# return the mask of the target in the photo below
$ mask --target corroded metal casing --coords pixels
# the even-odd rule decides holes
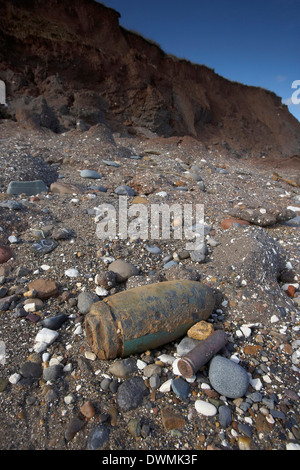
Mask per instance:
[[[225,346],[228,340],[225,332],[221,330],[217,330],[211,335],[200,343],[188,353],[179,360],[177,366],[181,375],[186,378],[190,378],[204,365],[219,351]]]
[[[172,341],[184,335],[191,326],[199,321],[208,319],[215,307],[215,299],[212,289],[200,282],[185,280],[177,280],[158,283],[134,288],[111,296],[99,302],[94,303],[85,319],[85,326],[87,339],[92,349],[99,359],[113,359],[117,357],[127,357],[132,354],[155,348]]]

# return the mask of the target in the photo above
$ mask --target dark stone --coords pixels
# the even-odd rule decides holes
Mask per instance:
[[[91,433],[88,438],[87,447],[88,450],[101,450],[106,443],[108,442],[110,435],[110,431],[108,427],[104,425],[102,425],[93,429]]]
[[[71,441],[74,437],[76,433],[82,429],[85,423],[84,421],[77,417],[72,417],[68,424],[67,425],[65,432],[65,437],[66,441]]]
[[[41,377],[43,372],[41,364],[35,362],[27,361],[21,366],[20,373],[23,377],[28,378],[35,378],[37,379]]]
[[[144,396],[146,396],[149,392],[142,378],[140,377],[134,377],[127,380],[120,385],[118,389],[117,396],[117,403],[120,408],[124,411],[132,410],[136,408],[142,404]]]
[[[52,330],[56,330],[60,328],[64,322],[68,319],[68,316],[66,314],[62,314],[55,316],[47,318],[46,318],[41,322],[43,326],[47,328]]]
[[[175,378],[177,379],[172,380],[172,389],[175,394],[180,398],[184,399],[188,398],[188,397],[190,390],[190,385],[184,380],[180,378]]]

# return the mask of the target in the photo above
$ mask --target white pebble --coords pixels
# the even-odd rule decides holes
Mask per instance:
[[[139,359],[137,361],[137,366],[139,370],[145,369],[143,368],[147,365],[146,362],[143,361]]]
[[[64,401],[66,404],[70,404],[74,402],[75,400],[75,399],[74,395],[70,394],[71,395],[68,395],[64,397]]]
[[[23,307],[26,312],[35,312],[36,310],[36,304],[34,303],[28,303],[30,304],[25,304]]]
[[[230,360],[231,360],[236,363],[238,364],[240,362],[240,358],[238,356],[234,355],[233,354],[230,358]]]
[[[263,386],[261,380],[259,378],[255,379],[250,378],[250,383],[253,388],[257,391],[261,390],[261,389]]]
[[[21,375],[17,373],[12,374],[9,378],[9,382],[12,384],[16,384],[21,378]]]
[[[48,362],[50,357],[50,354],[47,352],[46,352],[42,354],[42,361],[44,362]]]
[[[241,328],[240,328],[243,334],[246,338],[251,336],[251,332],[252,334],[251,328],[250,328],[246,326],[241,326]]]
[[[82,332],[82,328],[81,324],[78,324],[75,329],[74,331],[74,335],[80,335]]]
[[[270,375],[265,374],[267,375],[265,375],[262,377],[264,381],[264,382],[269,383],[271,383],[272,382],[270,377],[268,376]]]
[[[268,414],[266,417],[266,421],[270,424],[274,424],[275,422],[275,421],[272,415]]]
[[[171,390],[172,379],[170,379],[166,381],[160,386],[159,391],[163,393],[168,392]]]
[[[70,268],[65,271],[65,275],[68,277],[77,277],[79,274],[78,270],[74,268]]]
[[[35,338],[35,341],[38,343],[45,343],[48,345],[52,344],[59,335],[59,333],[53,330],[47,328],[43,328],[43,329],[39,331]]]
[[[196,400],[195,404],[195,408],[197,412],[205,416],[213,416],[217,414],[217,408],[212,404],[202,400]]]
[[[275,322],[279,321],[279,319],[277,315],[273,315],[271,318],[271,323],[275,323]]]
[[[96,295],[97,295],[101,297],[107,296],[110,293],[107,290],[100,286],[97,286],[95,290]]]
[[[8,239],[11,244],[18,243],[18,238],[16,236],[12,235],[8,237]]]
[[[290,443],[286,444],[286,450],[300,450],[300,444],[294,443]]]
[[[167,364],[172,365],[175,360],[176,359],[172,356],[167,354],[163,354],[159,356],[158,355],[158,359],[165,364]]]
[[[43,271],[47,271],[52,268],[50,267],[52,266],[46,265],[42,265],[41,268]]]
[[[204,389],[208,390],[211,389],[210,385],[206,383],[202,383],[201,385],[201,389],[203,389],[204,391]]]
[[[96,354],[90,351],[85,351],[85,355],[86,359],[92,360],[92,361],[96,360]]]

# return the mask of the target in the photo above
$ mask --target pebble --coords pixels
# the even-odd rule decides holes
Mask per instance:
[[[199,344],[199,340],[185,336],[180,342],[177,347],[177,353],[179,356],[183,356],[190,352],[193,349]]]
[[[43,372],[41,364],[35,362],[27,361],[21,366],[20,371],[20,373],[23,377],[37,379],[41,377]]]
[[[200,321],[193,325],[187,332],[188,337],[197,340],[204,340],[210,336],[214,331],[214,328],[212,324],[208,322],[202,321]]]
[[[93,429],[88,438],[87,445],[87,450],[101,450],[109,440],[110,436],[110,432],[109,428],[105,425],[100,425]]]
[[[219,418],[220,426],[225,429],[232,423],[232,414],[231,409],[227,406],[223,405],[218,408],[219,416]]]
[[[46,300],[52,297],[57,297],[59,292],[58,293],[58,288],[56,282],[51,280],[52,279],[41,279],[43,278],[30,282],[28,285],[28,291],[32,290],[36,291],[36,296],[37,298],[42,300]]]
[[[75,268],[70,268],[65,271],[65,274],[67,277],[74,278],[79,276],[79,271]]]
[[[160,386],[161,381],[160,380],[160,376],[159,374],[155,374],[150,377],[149,382],[150,388],[155,390],[159,388]]]
[[[162,249],[160,247],[153,245],[155,246],[150,245],[146,245],[146,249],[149,253],[154,254],[160,254],[162,253]]]
[[[90,310],[92,304],[99,301],[99,297],[95,294],[90,292],[82,292],[78,295],[77,304],[79,312],[83,314],[87,314]]]
[[[36,254],[41,256],[49,253],[53,251],[58,245],[58,244],[55,240],[47,239],[42,239],[32,244],[30,248]]]
[[[198,413],[205,416],[215,416],[217,413],[217,408],[211,403],[199,399],[195,401],[195,408]]]
[[[41,324],[46,328],[52,330],[58,330],[68,319],[68,315],[64,314],[59,314],[61,315],[58,315],[46,318],[43,320],[42,320]]]
[[[135,196],[136,193],[135,192],[132,188],[126,185],[121,185],[117,187],[114,192],[119,195],[130,196]]]
[[[76,416],[71,418],[66,427],[64,435],[65,439],[67,442],[71,441],[78,432],[83,428],[84,424],[85,424],[83,420],[82,420]]]
[[[127,358],[122,360],[114,362],[109,368],[109,372],[113,375],[120,378],[128,378],[134,374],[137,370],[136,362],[132,359],[131,358]]]
[[[209,368],[209,379],[212,386],[217,392],[229,398],[236,398],[244,396],[248,388],[249,382],[249,376],[245,369],[238,364],[222,356],[217,355],[211,360]]]
[[[113,272],[116,274],[116,278],[117,282],[125,282],[129,277],[138,275],[139,271],[137,267],[136,267],[131,263],[121,260],[114,260],[109,266],[108,270]]]
[[[140,377],[134,377],[124,381],[119,387],[117,393],[117,403],[120,408],[124,411],[128,411],[136,408],[142,404],[144,396],[149,393],[147,388],[142,378]]]
[[[22,376],[18,373],[16,373],[12,374],[9,378],[10,379],[8,379],[11,384],[15,384],[18,383]]]
[[[0,245],[0,264],[4,264],[5,263],[10,259],[13,257],[13,253],[11,249],[9,247]]]
[[[164,429],[168,431],[174,429],[180,429],[185,427],[186,425],[186,421],[185,417],[180,414],[172,409],[173,408],[167,407],[169,408],[163,408],[161,411],[161,416],[162,422]]]
[[[35,180],[33,181],[11,181],[8,186],[7,191],[8,194],[18,195],[23,194],[25,194],[29,196],[36,195],[44,192],[48,193],[48,188],[44,181],[40,180]]]
[[[186,381],[181,378],[175,378],[177,379],[173,379],[171,384],[173,392],[180,398],[185,399],[187,399],[189,395],[190,391],[190,386]]]
[[[92,402],[93,401],[88,400],[80,407],[80,411],[83,416],[87,419],[89,420],[94,417],[96,413],[95,408]]]
[[[59,333],[53,330],[46,328],[42,328],[38,333],[35,338],[35,344],[36,342],[35,348],[39,349],[40,351],[40,348],[45,348],[51,344],[56,340],[59,335]]]
[[[150,365],[146,365],[143,369],[143,375],[148,378],[155,374],[159,375],[160,376],[162,372],[162,368],[158,365],[156,364],[148,364]]]
[[[96,171],[87,169],[80,171],[80,175],[82,178],[99,179],[101,178],[100,174]]]
[[[61,376],[63,372],[63,368],[60,364],[56,364],[48,367],[43,370],[43,378],[46,382],[49,381],[54,381],[61,377]]]
[[[174,379],[170,379],[166,380],[164,383],[163,382],[159,388],[159,391],[163,393],[165,393],[171,391],[172,385],[172,380]]]

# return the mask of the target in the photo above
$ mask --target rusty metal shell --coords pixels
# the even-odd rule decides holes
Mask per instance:
[[[206,320],[211,314],[215,305],[215,299],[212,289],[200,282],[185,280],[178,280],[158,283],[134,288],[111,296],[102,301],[93,304],[85,319],[85,324],[87,339],[92,349],[100,359],[112,359],[118,357],[125,357],[149,349],[153,349],[183,336],[192,325],[201,320]]]

